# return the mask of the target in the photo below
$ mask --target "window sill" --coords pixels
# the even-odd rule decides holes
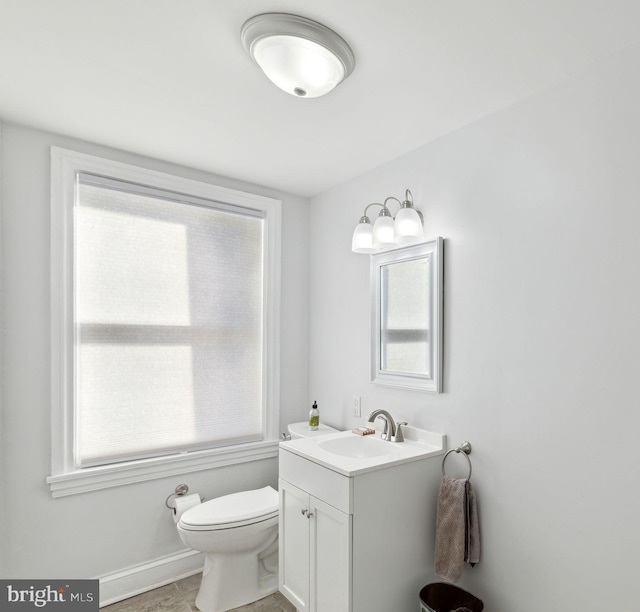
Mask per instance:
[[[235,447],[227,447],[134,461],[118,464],[88,468],[47,477],[46,481],[54,498],[72,495],[149,480],[258,460],[278,457],[278,440],[253,443]]]

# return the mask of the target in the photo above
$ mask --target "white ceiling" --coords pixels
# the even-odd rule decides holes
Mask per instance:
[[[25,124],[305,196],[316,194],[475,120],[583,72],[602,59],[639,41],[640,5],[636,0],[305,0],[0,0],[0,117],[7,121]],[[252,62],[240,43],[239,30],[246,19],[262,12],[293,12],[324,23],[348,41],[357,59],[354,73],[332,93],[319,99],[297,99],[275,88]]]

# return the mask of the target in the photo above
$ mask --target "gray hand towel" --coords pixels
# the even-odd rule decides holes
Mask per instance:
[[[461,578],[464,562],[476,563],[479,559],[480,548],[476,497],[469,481],[465,479],[456,479],[445,476],[441,484],[438,501],[436,527],[435,574],[449,581],[456,582]]]
[[[455,582],[461,579],[465,553],[466,529],[465,530],[466,480],[456,479],[446,476],[443,480],[439,491],[437,511],[435,549],[435,574],[443,578]]]

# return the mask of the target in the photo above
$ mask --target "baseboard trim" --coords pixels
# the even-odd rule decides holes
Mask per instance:
[[[186,550],[170,555],[99,577],[100,583],[100,608],[187,577],[202,571],[204,563],[204,553],[192,550]]]

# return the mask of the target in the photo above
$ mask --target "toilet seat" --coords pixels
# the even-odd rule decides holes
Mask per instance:
[[[278,517],[279,507],[279,499],[277,491],[268,486],[260,489],[245,491],[224,496],[205,502],[187,510],[180,519],[179,526],[185,530],[194,531],[210,531],[230,529],[263,522]]]

